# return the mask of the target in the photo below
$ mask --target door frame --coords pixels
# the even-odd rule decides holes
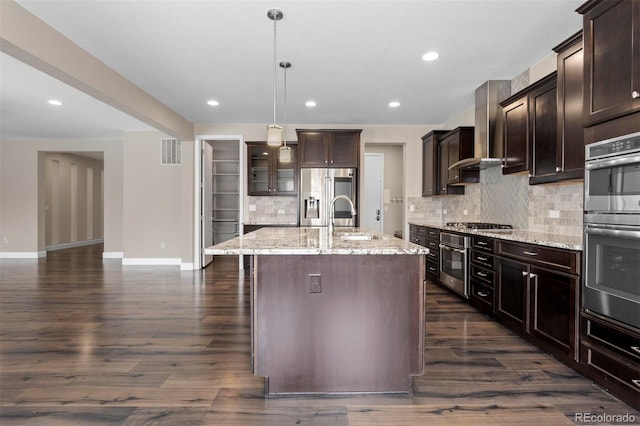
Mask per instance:
[[[239,164],[240,187],[239,216],[238,228],[239,236],[243,234],[244,207],[247,196],[247,192],[245,174],[246,160],[246,148],[243,135],[196,135],[194,145],[194,202],[193,231],[193,248],[194,270],[202,269],[203,259],[202,247],[203,243],[202,235],[203,229],[202,223],[203,217],[202,187],[203,171],[202,167],[204,152],[203,141],[210,140],[238,140],[240,153]],[[243,265],[242,256],[239,256],[239,270],[244,270]]]

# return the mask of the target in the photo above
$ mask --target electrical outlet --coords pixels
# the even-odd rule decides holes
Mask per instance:
[[[165,242],[161,242],[160,244],[160,248],[163,249],[165,248]]]
[[[310,284],[309,293],[322,293],[321,279],[321,275],[319,274],[309,274],[309,282]]]
[[[4,243],[7,244],[9,243],[9,238],[5,236],[3,238]]]
[[[249,211],[251,212],[255,212],[257,210],[257,206],[254,204],[249,204]]]
[[[559,218],[560,216],[560,212],[557,210],[549,210],[548,213],[550,218]]]
[[[409,211],[412,212],[416,211],[415,210],[415,206],[414,205],[410,205],[409,207]]]
[[[468,215],[468,210],[467,209],[463,209],[463,215]]]
[[[278,215],[280,215],[285,214],[285,210],[283,209],[279,209],[278,211]]]

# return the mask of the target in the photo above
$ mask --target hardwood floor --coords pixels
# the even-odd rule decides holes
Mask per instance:
[[[249,281],[237,276],[237,257],[217,258],[214,265],[202,271],[179,271],[174,267],[122,267],[118,260],[101,260],[102,245],[52,252],[44,260],[0,260],[0,425],[204,424],[211,425],[385,425],[470,424],[539,425],[574,424],[576,412],[613,415],[629,413],[640,423],[640,414],[577,373],[518,338],[438,286],[427,284],[427,325],[426,374],[414,379],[414,395],[348,395],[324,397],[264,398],[262,379],[250,373]]]

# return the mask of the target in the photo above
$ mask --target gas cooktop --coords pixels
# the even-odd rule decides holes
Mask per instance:
[[[454,227],[464,229],[513,229],[513,226],[506,224],[501,224],[478,222],[447,222],[446,226]]]

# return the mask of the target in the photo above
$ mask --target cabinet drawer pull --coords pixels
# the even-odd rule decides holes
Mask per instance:
[[[487,246],[487,243],[483,241],[477,241],[477,243],[478,245]]]
[[[631,346],[631,350],[639,354],[640,354],[640,347],[636,346]]]
[[[477,294],[482,297],[487,297],[489,294],[485,292],[481,291],[478,291]]]
[[[555,171],[557,172],[561,172],[562,171],[561,167],[557,166],[556,167]]]
[[[522,271],[522,276],[527,276],[530,274],[526,271]]]
[[[640,98],[640,92],[636,91],[633,91],[631,95],[632,97],[632,99],[636,99]]]
[[[484,261],[488,261],[488,258],[479,256],[478,255],[477,260]]]
[[[529,255],[533,256],[537,256],[538,253],[534,252],[527,251],[523,251],[523,253]]]
[[[433,272],[437,271],[436,270],[436,268],[432,267],[428,267],[429,270]]]
[[[487,277],[487,274],[483,272],[480,271],[476,273],[478,276],[483,277]]]
[[[631,379],[631,382],[638,387],[640,387],[640,379]]]

